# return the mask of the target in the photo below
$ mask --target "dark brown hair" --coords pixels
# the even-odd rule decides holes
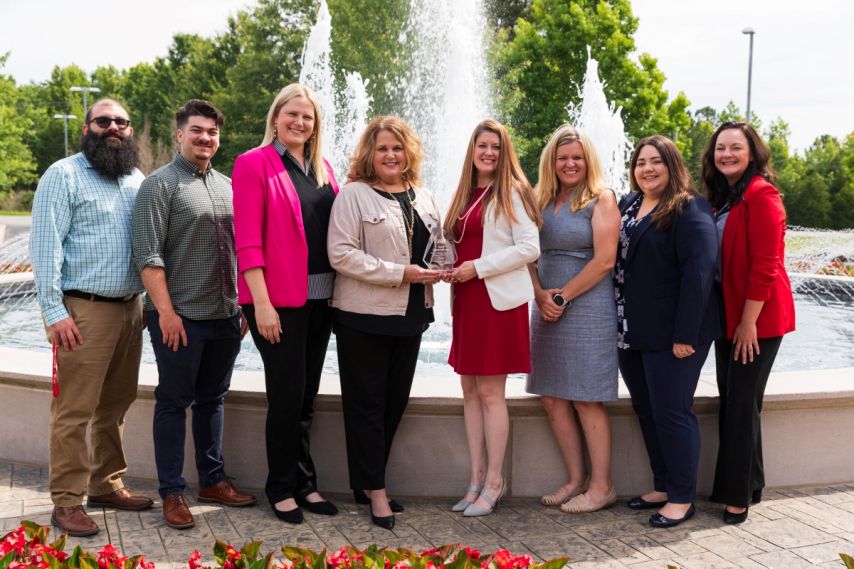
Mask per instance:
[[[193,116],[200,116],[214,120],[218,128],[222,128],[224,121],[224,117],[221,111],[209,102],[205,100],[197,99],[190,99],[176,112],[175,116],[177,128],[182,129],[186,124],[189,118]]]
[[[637,145],[631,157],[629,175],[631,190],[637,192],[641,191],[635,175],[635,169],[641,150],[646,146],[652,146],[657,150],[669,174],[669,180],[667,186],[664,190],[657,208],[651,218],[657,230],[661,231],[669,228],[675,219],[681,215],[684,205],[693,198],[697,192],[691,181],[680,152],[671,140],[663,136],[654,135],[642,139]]]
[[[703,189],[712,207],[719,210],[728,200],[735,204],[740,200],[750,180],[756,175],[760,176],[773,183],[775,175],[769,164],[771,155],[769,148],[754,128],[749,123],[728,121],[720,125],[710,139],[704,150],[701,160],[701,176],[703,184]],[[747,140],[752,158],[741,180],[732,189],[723,174],[719,172],[715,164],[715,147],[720,133],[729,129],[735,129],[741,131]]]

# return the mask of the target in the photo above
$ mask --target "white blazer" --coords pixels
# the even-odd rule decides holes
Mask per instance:
[[[516,222],[511,224],[505,216],[496,216],[495,204],[490,204],[485,212],[486,217],[483,230],[483,245],[481,257],[473,261],[479,278],[484,280],[493,307],[500,311],[510,310],[528,302],[535,297],[533,286],[526,264],[536,261],[540,254],[539,231],[534,221],[529,218],[518,191],[512,191],[512,204]]]

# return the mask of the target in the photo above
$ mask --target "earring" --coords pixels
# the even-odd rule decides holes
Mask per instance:
[[[278,136],[278,132],[277,127],[275,124],[273,127],[273,134],[274,138],[277,138]]]

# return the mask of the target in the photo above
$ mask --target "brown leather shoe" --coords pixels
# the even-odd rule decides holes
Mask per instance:
[[[214,502],[229,506],[236,507],[252,505],[256,502],[256,498],[252,495],[239,492],[230,480],[225,479],[214,485],[200,490],[198,494],[198,500],[201,502]]]
[[[70,536],[78,537],[82,537],[94,535],[99,532],[99,527],[86,512],[81,504],[77,506],[65,507],[55,506],[53,511],[51,520],[54,525]]]
[[[153,502],[150,498],[137,494],[131,492],[125,488],[121,488],[111,493],[97,496],[89,496],[86,504],[90,507],[113,508],[122,510],[137,511],[152,508]]]
[[[166,497],[163,502],[163,512],[166,523],[171,527],[177,529],[186,529],[194,526],[194,519],[185,498],[183,494],[176,493]]]

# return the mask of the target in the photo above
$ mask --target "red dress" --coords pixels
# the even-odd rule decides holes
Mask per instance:
[[[484,280],[475,278],[466,282],[453,284],[452,329],[453,334],[448,362],[459,375],[498,375],[516,373],[530,373],[529,309],[527,303],[507,311],[498,311],[492,307]],[[482,216],[484,200],[480,200],[465,221],[458,220],[455,234],[462,237],[456,248],[458,256],[456,266],[466,261],[478,259],[482,254],[483,238]],[[477,188],[472,198],[472,203],[476,202],[485,188]]]

